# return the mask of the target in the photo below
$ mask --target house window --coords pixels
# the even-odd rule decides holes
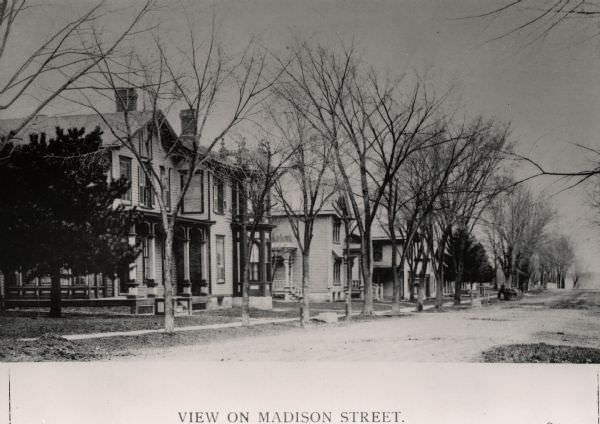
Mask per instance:
[[[383,246],[380,244],[373,244],[373,260],[376,262],[378,262],[382,261],[383,257]]]
[[[150,178],[150,176],[145,173],[143,167],[145,167],[148,173],[152,172],[149,163],[145,163],[138,167],[139,195],[139,202],[141,206],[151,208],[152,206],[152,188]]]
[[[182,212],[187,213],[204,213],[204,195],[203,172],[198,172],[193,176],[183,200]],[[180,175],[180,191],[184,188],[187,175],[184,171]]]
[[[231,199],[232,204],[231,206],[232,214],[234,219],[236,219],[238,214],[239,214],[238,207],[238,188],[236,183],[234,181],[231,186],[231,192],[232,190]]]
[[[152,159],[152,138],[149,131],[140,130],[138,133],[138,138],[139,152],[141,157],[147,159]]]
[[[335,258],[334,260],[333,273],[333,278],[334,284],[339,284],[341,280],[341,259],[339,258]]]
[[[249,281],[253,282],[257,282],[260,278],[260,263],[259,246],[255,243],[253,243],[251,250],[249,265]]]
[[[120,178],[124,179],[128,181],[128,188],[126,192],[122,196],[122,200],[131,201],[131,192],[132,170],[132,162],[131,158],[120,156],[119,158]]]
[[[214,200],[214,212],[223,215],[226,208],[225,195],[225,185],[223,181],[215,178],[214,183],[213,193],[214,197],[213,202]]]
[[[334,220],[333,229],[333,242],[336,243],[340,243],[340,234],[341,224],[340,220],[336,219]]]
[[[170,192],[171,184],[171,169],[166,169],[162,166],[160,166],[160,174],[162,189],[162,195],[163,203],[169,211],[171,207],[171,190]]]
[[[148,279],[151,274],[151,268],[150,270],[151,265],[150,254],[150,241],[148,236],[142,236],[142,250],[143,268],[142,266],[143,274],[143,280]]]
[[[221,235],[216,235],[216,257],[217,279],[217,284],[225,284],[225,236]]]

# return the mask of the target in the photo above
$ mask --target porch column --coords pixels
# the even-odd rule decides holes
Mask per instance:
[[[201,283],[201,287],[200,291],[201,295],[207,295],[211,294],[213,290],[212,283],[209,278],[209,267],[210,261],[208,258],[209,249],[208,248],[208,231],[201,227],[200,234],[200,267]],[[234,267],[236,266],[235,260],[233,261]],[[234,273],[235,276],[235,270]]]
[[[290,253],[289,251],[287,260],[288,264],[288,268],[287,266],[289,272],[287,277],[289,284],[290,287],[293,287],[293,291],[296,292],[296,290],[293,273],[293,259],[291,251]]]
[[[137,274],[137,261],[135,260],[129,264],[128,285],[128,289],[127,298],[134,298],[138,296],[138,284],[136,280]],[[136,227],[132,226],[130,233],[128,237],[128,241],[130,246],[136,246],[136,237],[135,228]]]
[[[191,289],[190,266],[190,230],[189,226],[184,228],[183,251],[183,296],[191,296]]]
[[[285,285],[284,287],[289,289],[290,287],[290,280],[289,271],[290,269],[289,262],[291,254],[288,252],[286,256],[283,257],[283,262],[285,274]]]
[[[146,282],[147,286],[147,297],[156,297],[157,293],[156,270],[156,239],[155,224],[149,224],[148,247],[149,272],[148,279]]]

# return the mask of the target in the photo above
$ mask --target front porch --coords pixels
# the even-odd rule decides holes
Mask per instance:
[[[132,315],[160,315],[164,314],[164,298],[150,298],[146,297],[142,298],[135,298],[120,296],[116,297],[96,298],[65,298],[61,300],[61,306],[65,308],[71,307],[80,308],[102,308],[127,307]],[[174,309],[176,315],[188,315],[210,309],[216,309],[223,303],[223,299],[220,299],[216,296],[192,296],[188,297],[176,296],[173,299]],[[5,298],[4,305],[6,309],[45,308],[50,308],[50,300],[47,296],[46,298]]]
[[[284,239],[280,236],[278,240],[273,243],[273,256],[272,260],[273,266],[273,284],[272,292],[273,298],[280,299],[287,301],[300,299],[302,296],[302,287],[294,281],[294,266],[297,247],[295,243],[291,240]]]

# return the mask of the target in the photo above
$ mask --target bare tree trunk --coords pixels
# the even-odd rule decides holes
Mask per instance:
[[[470,282],[470,302],[472,308],[474,303],[473,286],[473,282]]]
[[[362,274],[364,285],[364,300],[363,315],[373,315],[373,299],[372,280],[371,239],[371,233],[370,228],[365,228],[365,230],[362,239],[361,253],[362,267]]]
[[[517,261],[516,249],[513,249],[511,253],[511,261],[510,274],[508,279],[507,280],[507,287],[514,287],[517,283],[517,272],[516,259]]]
[[[173,333],[175,329],[174,308],[174,292],[173,287],[175,286],[177,277],[175,268],[173,265],[173,253],[174,231],[174,224],[171,224],[166,227],[163,268],[165,277],[164,284],[164,328],[166,333]]]
[[[427,260],[427,256],[424,251],[424,246],[425,245],[421,244],[420,253],[420,257],[422,260],[421,272],[420,273],[421,279],[417,289],[418,290],[417,295],[417,311],[420,312],[424,309],[424,291],[425,277],[427,266],[428,261]]]
[[[56,269],[56,271],[52,273],[51,278],[51,289],[50,308],[49,317],[61,317],[62,313],[61,304],[61,274],[60,269]]]
[[[391,242],[391,250],[392,248],[391,257],[392,278],[393,284],[393,294],[392,313],[400,313],[400,286],[398,277],[397,272],[397,259],[396,242],[395,237],[392,237]]]
[[[458,247],[457,258],[455,258],[456,270],[455,284],[454,303],[456,305],[461,305],[461,295],[463,279],[464,269],[464,253],[466,242],[467,233],[461,234],[459,237],[459,243]]]
[[[415,281],[415,276],[417,272],[417,264],[416,259],[414,256],[414,251],[412,251],[411,254],[411,259],[409,262],[409,283],[410,297],[410,301],[412,302],[416,301],[416,297],[415,288],[416,288]]]
[[[352,277],[351,273],[350,250],[350,240],[349,238],[350,232],[347,215],[344,215],[344,221],[345,243],[345,252],[344,256],[346,263],[346,287],[347,291],[346,295],[345,304],[346,321],[350,321],[352,312]]]
[[[418,312],[422,312],[423,310],[424,304],[423,283],[421,282],[417,284],[416,283],[417,289],[417,300],[416,311]]]
[[[347,290],[345,302],[345,308],[346,320],[350,322],[352,311],[352,285],[350,260],[346,254],[346,288]]]
[[[242,326],[249,326],[250,320],[249,310],[250,308],[248,276],[248,272],[247,261],[248,263],[250,249],[246,252],[248,245],[247,241],[248,237],[247,232],[246,218],[244,215],[243,219],[240,238],[240,242],[243,247],[243,251],[241,255],[242,259],[241,266],[242,292],[242,303],[241,307],[242,311]]]
[[[310,301],[309,297],[310,293],[310,265],[309,261],[310,251],[310,247],[306,247],[302,253],[302,289],[303,297],[301,311],[301,322],[302,326],[303,326],[310,321]]]
[[[443,266],[439,266],[439,271],[436,276],[436,307],[437,309],[441,309],[443,304],[443,287],[445,283],[445,278]]]
[[[435,269],[436,289],[436,309],[441,309],[443,304],[443,289],[445,284],[444,267],[444,259],[445,245],[447,241],[447,234],[445,231],[440,241],[440,245],[438,247],[437,257]],[[433,232],[431,231],[429,243],[430,247],[430,251],[432,255],[437,254],[434,251],[433,242]]]
[[[454,304],[456,305],[460,305],[461,303],[461,296],[463,277],[464,265],[462,261],[462,260],[457,263],[458,264],[455,282]]]
[[[541,285],[544,290],[547,289],[546,271],[542,269],[540,278],[541,280]]]

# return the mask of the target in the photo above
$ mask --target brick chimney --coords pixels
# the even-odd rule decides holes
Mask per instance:
[[[180,111],[181,129],[181,136],[195,136],[197,130],[196,113],[196,109],[186,109]]]
[[[137,110],[137,94],[135,88],[128,87],[124,88],[119,88],[115,89],[115,94],[116,112],[123,112],[125,111],[132,112]]]

